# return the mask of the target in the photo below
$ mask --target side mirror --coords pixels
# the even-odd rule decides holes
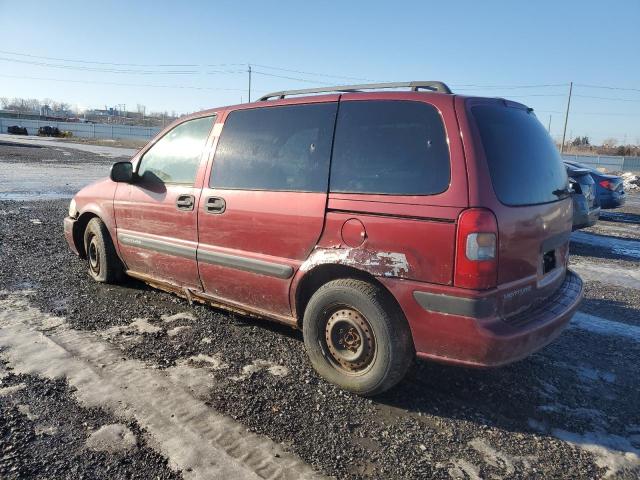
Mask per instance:
[[[117,182],[128,183],[132,183],[134,176],[132,163],[128,161],[118,162],[112,165],[110,172],[110,177],[112,181]]]

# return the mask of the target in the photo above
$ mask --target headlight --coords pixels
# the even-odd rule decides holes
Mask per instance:
[[[69,217],[74,218],[76,217],[78,212],[77,212],[75,199],[72,199],[70,203],[68,212],[69,216]]]

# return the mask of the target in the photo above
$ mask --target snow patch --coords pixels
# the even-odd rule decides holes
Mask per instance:
[[[111,425],[106,425],[91,434],[87,440],[85,446],[91,450],[112,453],[126,451],[130,450],[138,444],[135,436],[132,431],[128,429],[125,425],[119,424],[113,424]]]
[[[571,269],[577,272],[584,280],[601,282],[605,284],[635,289],[640,289],[640,270],[627,268],[618,265],[614,266],[603,264],[598,264],[581,261],[574,263],[572,260]]]
[[[181,332],[187,330],[189,330],[193,327],[189,326],[178,326],[166,332],[169,337],[173,337],[176,336]]]
[[[633,325],[608,320],[581,312],[577,312],[572,319],[568,328],[575,328],[606,336],[615,336],[628,339],[636,342],[640,342],[640,327]]]
[[[23,383],[18,384],[18,385],[1,388],[0,389],[0,397],[4,397],[9,396],[19,391],[23,390],[23,389],[27,386]]]
[[[516,472],[515,464],[520,464],[527,470],[529,470],[531,466],[531,461],[535,460],[536,456],[520,456],[510,455],[497,450],[490,445],[483,438],[476,438],[469,442],[469,445],[482,455],[487,464],[499,469],[503,470],[505,475],[511,476]]]
[[[631,172],[625,172],[620,175],[623,180],[625,190],[640,190],[640,177]]]
[[[466,460],[458,458],[452,461],[452,467],[449,468],[448,471],[450,478],[457,480],[482,480],[479,469],[474,465]]]
[[[571,241],[577,243],[586,244],[592,246],[608,249],[614,253],[621,255],[633,257],[640,259],[640,241],[636,240],[630,240],[591,234],[591,233],[576,231],[571,234]]]
[[[552,429],[550,433],[555,437],[578,447],[593,454],[599,467],[607,469],[605,478],[609,478],[622,471],[636,469],[640,467],[640,451],[634,447],[627,438],[618,435],[610,434],[601,431],[591,432],[586,432],[582,434],[567,431],[560,429]]]
[[[197,319],[196,318],[192,313],[188,312],[182,312],[171,315],[162,315],[161,318],[163,322],[167,323],[176,321],[181,320],[194,321]]]
[[[251,377],[255,373],[265,370],[272,375],[278,377],[283,377],[289,375],[289,369],[286,367],[266,360],[256,359],[251,364],[243,366],[242,373],[238,376],[229,377],[234,381],[241,381]]]

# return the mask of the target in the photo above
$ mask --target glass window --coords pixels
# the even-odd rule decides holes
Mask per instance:
[[[337,106],[336,102],[261,108],[233,111],[226,120],[216,150],[210,183],[211,188],[259,190],[327,192],[329,161]]]
[[[500,201],[508,205],[529,205],[550,202],[558,199],[558,193],[567,187],[567,174],[560,155],[550,136],[532,111],[522,108],[509,107],[501,105],[480,105],[472,107],[472,112],[479,130],[494,190]]]
[[[144,155],[137,173],[145,181],[153,183],[166,183],[193,184],[204,148],[210,131],[216,116],[211,116],[187,121],[178,125],[166,134],[149,150]]]
[[[338,116],[331,169],[330,190],[336,192],[411,195],[425,195],[441,193],[447,189],[450,181],[450,166],[448,145],[443,123],[439,113],[432,105],[408,101],[349,101],[341,103]]]

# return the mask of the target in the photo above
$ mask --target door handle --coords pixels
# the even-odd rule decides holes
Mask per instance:
[[[219,197],[208,197],[205,203],[205,209],[208,213],[221,214],[226,210],[226,203],[224,199]]]
[[[195,196],[187,194],[185,195],[179,195],[177,198],[176,205],[179,210],[183,210],[190,211],[194,209]]]

